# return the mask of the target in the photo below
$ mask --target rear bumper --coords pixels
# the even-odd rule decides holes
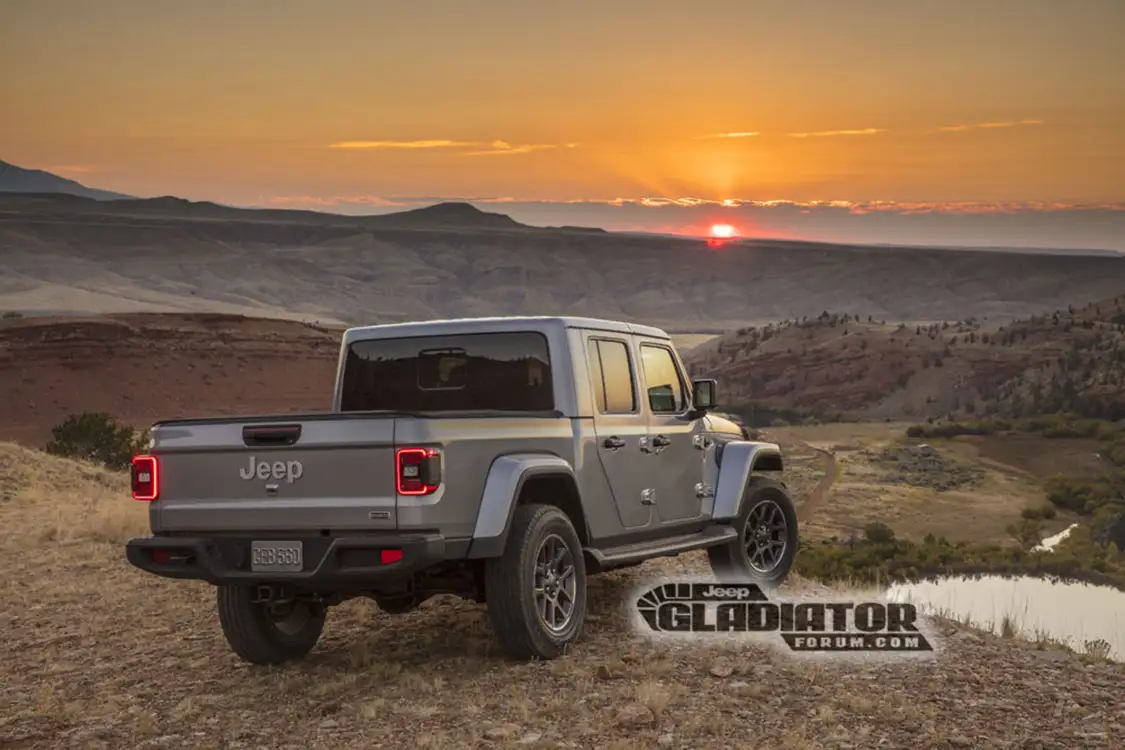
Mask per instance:
[[[281,534],[261,534],[254,539],[282,539],[303,542],[303,570],[292,572],[270,572],[252,571],[250,562],[252,537],[147,537],[131,539],[126,545],[126,558],[130,564],[149,573],[167,578],[201,580],[217,585],[274,583],[291,584],[303,589],[323,591],[335,591],[409,579],[416,573],[446,561],[465,558],[470,540],[448,540],[439,535],[398,534],[328,537],[304,537]],[[387,563],[381,563],[382,550],[401,550],[401,559]]]

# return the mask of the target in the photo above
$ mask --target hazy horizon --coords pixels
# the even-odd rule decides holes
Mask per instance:
[[[879,3],[724,1],[662,6],[641,2],[532,4],[495,0],[470,6],[436,0],[401,3],[349,0],[313,5],[286,0],[176,5],[127,0],[33,2],[11,0],[0,28],[0,67],[19,74],[0,77],[2,159],[137,197],[170,195],[235,205],[378,213],[440,201],[398,196],[440,196],[495,206],[526,223],[590,225],[619,230],[697,234],[716,222],[735,223],[740,234],[852,242],[1125,249],[1125,46],[1119,44],[1125,5],[1095,0]]]

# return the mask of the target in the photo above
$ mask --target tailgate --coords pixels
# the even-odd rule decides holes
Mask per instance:
[[[152,451],[159,463],[159,498],[151,504],[150,520],[154,532],[195,532],[385,530],[397,528],[394,441],[395,418],[387,416],[347,416],[327,415],[166,422],[154,426]]]

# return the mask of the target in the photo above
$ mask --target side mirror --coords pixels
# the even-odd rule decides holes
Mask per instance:
[[[714,409],[717,405],[717,381],[714,379],[700,379],[698,380],[693,380],[693,407],[697,410],[704,411]]]

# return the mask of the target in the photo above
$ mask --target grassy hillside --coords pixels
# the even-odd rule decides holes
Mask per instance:
[[[1005,324],[974,318],[909,325],[886,323],[876,318],[825,312],[817,316],[743,328],[705,344],[687,356],[693,372],[720,378],[724,401],[733,411],[757,412],[764,418],[844,417],[872,419],[960,419],[984,416],[1021,417],[1061,411],[1114,420],[1125,417],[1125,295],[1078,307],[1070,306]]]

